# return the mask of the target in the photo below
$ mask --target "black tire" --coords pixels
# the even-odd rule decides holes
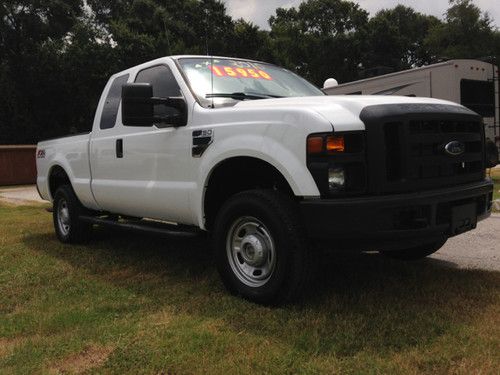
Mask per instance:
[[[390,258],[399,260],[412,261],[422,259],[437,252],[446,242],[448,238],[444,238],[430,243],[423,244],[412,248],[407,249],[386,251],[381,251],[382,254]]]
[[[92,225],[88,223],[82,222],[79,218],[81,215],[87,213],[87,210],[82,206],[73,190],[71,186],[67,185],[61,185],[56,191],[53,202],[53,221],[56,234],[59,240],[64,243],[86,243],[90,238],[92,229]],[[64,210],[67,212],[67,217],[64,216]]]
[[[309,253],[298,214],[296,204],[289,198],[278,192],[270,190],[253,190],[236,194],[227,201],[220,210],[216,218],[214,228],[214,244],[217,267],[224,285],[232,294],[239,295],[253,302],[268,305],[276,305],[297,300],[302,294],[309,280],[311,267]],[[247,254],[244,250],[250,242],[251,255],[258,255],[250,261],[262,259],[263,265],[259,273],[258,264],[251,274],[252,265],[247,264],[243,256]],[[239,246],[233,246],[234,241],[241,241],[241,253],[232,250]],[[269,249],[259,258],[263,252],[253,251],[260,246]],[[256,282],[252,279],[259,277],[264,279]],[[252,227],[250,223],[259,224]],[[269,278],[264,278],[269,272]],[[246,264],[247,269],[242,271]],[[260,240],[253,242],[256,238]]]

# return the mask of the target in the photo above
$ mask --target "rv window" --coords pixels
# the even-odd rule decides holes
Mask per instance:
[[[483,117],[494,117],[495,113],[495,101],[494,86],[493,82],[485,81],[461,79],[461,104],[481,115]]]
[[[362,95],[362,91],[355,91],[357,92],[346,93],[346,95]]]

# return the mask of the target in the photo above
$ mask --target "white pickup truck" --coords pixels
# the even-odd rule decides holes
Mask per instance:
[[[424,98],[365,96],[325,96],[319,89],[287,70],[267,63],[223,57],[175,56],[158,59],[116,74],[109,79],[98,105],[91,133],[40,142],[37,149],[38,189],[44,199],[52,201],[55,231],[61,241],[71,243],[87,240],[94,225],[108,225],[185,235],[208,231],[213,239],[216,262],[223,282],[231,292],[260,303],[277,303],[290,300],[304,291],[316,245],[333,250],[378,251],[394,258],[417,259],[435,252],[451,237],[475,228],[478,221],[490,215],[493,183],[485,176],[486,160],[483,125],[478,115],[462,106],[450,102]]]

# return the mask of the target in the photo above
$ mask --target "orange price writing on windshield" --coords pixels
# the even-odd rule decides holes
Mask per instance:
[[[272,80],[272,77],[266,72],[262,70],[257,69],[236,67],[222,66],[218,66],[214,65],[209,67],[216,76],[221,77],[246,78]]]

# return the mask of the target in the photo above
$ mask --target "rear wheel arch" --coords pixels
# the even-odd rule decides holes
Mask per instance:
[[[205,221],[205,226],[209,231],[212,227],[216,216],[219,210],[226,201],[232,196],[243,191],[258,189],[270,189],[278,191],[294,199],[297,199],[290,184],[285,177],[277,168],[267,161],[255,157],[239,156],[225,159],[214,166],[206,178],[203,200],[203,210]]]
[[[48,180],[49,192],[52,199],[54,199],[56,191],[60,187],[64,185],[72,186],[69,176],[64,169],[64,168],[59,165],[55,165],[51,167],[48,176]]]

